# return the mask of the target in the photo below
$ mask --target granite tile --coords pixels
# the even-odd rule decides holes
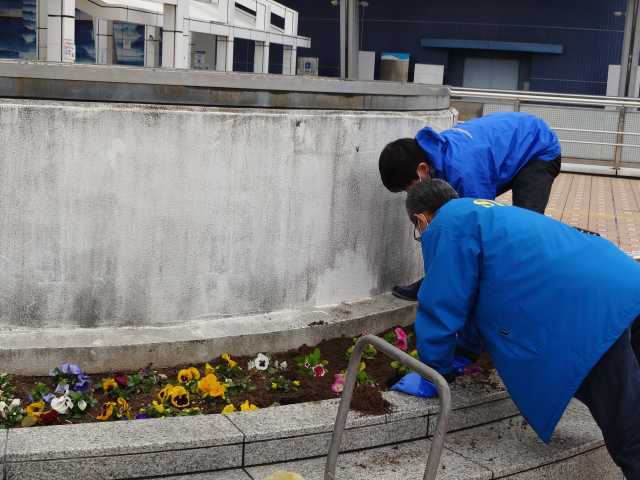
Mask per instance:
[[[6,439],[8,434],[8,429],[0,429],[0,480],[4,480],[5,460],[6,443]]]
[[[447,431],[450,432],[472,427],[519,415],[519,410],[510,398],[494,401],[478,405],[453,410],[449,418],[448,427]],[[438,414],[429,415],[429,435],[435,434],[438,418]]]
[[[491,424],[457,432],[447,435],[446,440],[446,447],[492,470],[496,477],[505,476],[521,472],[541,465],[553,463],[599,447],[603,444],[602,435],[586,408],[575,400],[570,405],[558,426],[552,440],[549,445],[545,445],[521,417],[507,419]]]
[[[332,434],[328,432],[295,437],[249,442],[245,444],[245,450],[244,465],[256,465],[326,455],[328,450]],[[428,425],[426,417],[420,421],[412,419],[389,423],[352,428],[345,431],[341,446],[341,451],[347,451],[368,448],[426,437]]]
[[[79,457],[103,457],[113,455],[208,447],[232,444],[243,444],[243,435],[223,415],[202,415],[190,417],[182,417],[101,423],[94,423],[13,429],[9,431],[6,461],[42,460],[61,459]]]
[[[6,480],[59,480],[80,479],[84,480],[129,479],[163,475],[195,473],[240,467],[242,463],[242,445],[236,445],[146,453],[101,457],[73,458],[50,460],[7,462]]]
[[[342,480],[400,480],[417,479],[423,477],[430,444],[429,440],[421,440],[397,445],[362,451],[340,454],[335,477]],[[442,480],[488,480],[492,478],[490,471],[450,451],[444,450],[437,479]],[[287,471],[299,473],[306,480],[324,480],[325,458],[311,459],[265,466],[251,467],[246,469],[255,480],[260,480],[277,471]]]
[[[604,446],[575,457],[574,457],[555,463],[549,465],[545,465],[528,471],[504,477],[498,477],[510,480],[545,480],[568,479],[619,480],[624,480],[621,470],[614,464]]]
[[[323,401],[281,406],[248,412],[237,412],[226,416],[238,429],[244,433],[247,442],[329,432],[333,431],[339,403],[339,399],[332,399]],[[385,415],[371,416],[350,411],[347,420],[347,429],[355,427],[385,423]]]

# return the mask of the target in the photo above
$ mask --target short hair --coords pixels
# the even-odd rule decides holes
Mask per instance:
[[[411,221],[415,225],[416,221],[414,215],[426,212],[431,215],[437,211],[450,200],[459,198],[458,193],[448,183],[443,180],[437,179],[429,179],[415,184],[409,191],[406,200],[406,206],[407,212]]]
[[[382,182],[387,189],[394,193],[406,190],[411,182],[418,179],[417,168],[420,163],[427,162],[427,155],[414,138],[402,138],[388,144],[381,153],[379,159],[379,168]]]

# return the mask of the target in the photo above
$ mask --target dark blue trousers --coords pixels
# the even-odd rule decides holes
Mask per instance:
[[[631,342],[631,330],[627,330],[612,346],[592,369],[574,396],[587,406],[602,432],[607,449],[613,460],[622,470],[627,480],[640,480],[640,367]]]

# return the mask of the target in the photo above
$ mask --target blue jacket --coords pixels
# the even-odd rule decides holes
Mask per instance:
[[[428,127],[417,133],[416,140],[427,155],[432,177],[446,180],[463,197],[494,199],[499,191],[508,185],[521,168],[533,159],[548,161],[560,156],[561,150],[557,136],[542,119],[523,113],[498,113],[461,123],[457,127],[439,133]]]
[[[479,343],[490,355],[512,398],[530,424],[545,442],[549,440],[568,403],[594,365],[640,313],[640,265],[607,240],[585,234],[545,216],[516,207],[503,206],[487,200],[456,199],[443,206],[422,236],[425,278],[418,295],[419,303],[415,325],[418,349],[421,359],[445,375],[451,373],[457,335],[477,332]]]

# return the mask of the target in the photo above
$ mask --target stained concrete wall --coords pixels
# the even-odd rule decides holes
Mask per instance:
[[[6,100],[0,106],[0,328],[28,327],[136,325],[143,326],[176,323],[194,318],[338,303],[388,291],[394,283],[412,280],[420,274],[420,255],[403,210],[403,195],[392,195],[381,186],[377,166],[378,151],[391,139],[412,135],[426,123],[444,129],[454,121],[450,111],[415,114],[243,110]]]

